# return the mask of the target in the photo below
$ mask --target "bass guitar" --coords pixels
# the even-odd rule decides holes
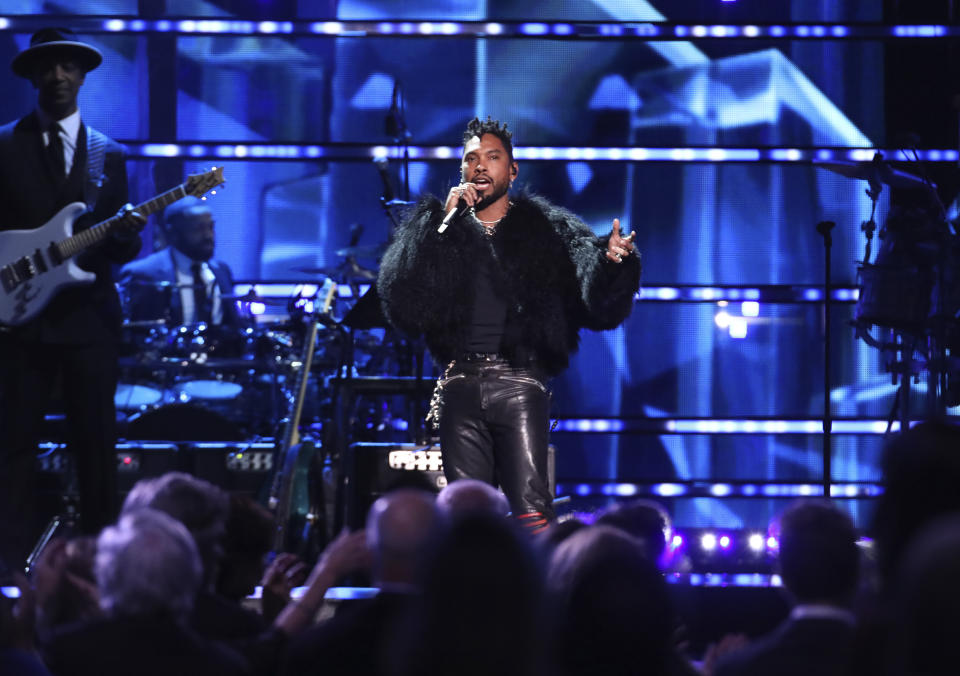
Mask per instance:
[[[338,285],[328,279],[318,291],[308,322],[303,348],[300,357],[294,393],[285,423],[284,434],[274,453],[276,471],[267,505],[274,513],[274,528],[273,551],[277,553],[309,548],[311,544],[311,534],[321,508],[311,496],[311,471],[316,453],[316,447],[312,441],[300,439],[299,425],[313,359],[319,320],[329,315]],[[313,478],[322,482],[322,477]]]
[[[19,326],[35,318],[64,287],[92,283],[97,275],[80,268],[71,258],[105,238],[119,226],[121,216],[115,216],[73,235],[73,224],[88,208],[83,202],[75,202],[66,206],[45,224],[37,229],[0,232],[0,254],[6,262],[0,266],[0,325]],[[216,167],[205,173],[190,175],[184,183],[136,206],[135,210],[145,217],[188,195],[199,197],[223,183],[223,167]]]

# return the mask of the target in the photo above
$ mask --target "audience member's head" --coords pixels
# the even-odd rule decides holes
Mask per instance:
[[[614,527],[595,525],[575,532],[558,546],[551,559],[547,582],[555,605],[552,609],[556,624],[553,644],[559,673],[571,675],[602,674],[606,676],[660,673],[672,650],[673,614],[664,578],[633,537]]]
[[[509,503],[503,493],[487,483],[476,479],[460,479],[450,483],[442,489],[437,497],[437,506],[452,518],[458,518],[466,514],[483,513],[505,517],[510,511]]]
[[[878,501],[872,529],[877,544],[879,569],[886,583],[892,583],[907,542],[925,525],[938,516],[960,510],[960,454],[960,427],[941,422],[924,422],[894,438],[885,449],[883,463],[884,492]]]
[[[253,592],[262,579],[266,554],[270,551],[273,545],[274,523],[271,513],[250,497],[242,494],[230,494],[229,499],[229,515],[227,519],[223,547],[223,557],[220,564],[216,586],[217,592],[224,597],[240,601]]]
[[[432,494],[417,489],[397,489],[378,499],[369,510],[366,523],[367,544],[372,558],[372,571],[374,583],[378,585],[416,585],[423,570],[425,558],[436,542],[442,529],[442,519]]]
[[[201,564],[193,538],[182,524],[162,512],[145,508],[123,514],[116,525],[105,528],[98,537],[95,569],[100,595],[100,604],[104,611],[110,616],[166,616],[178,619],[184,618],[190,611],[201,582],[202,572]]]
[[[934,520],[911,541],[899,568],[895,602],[895,624],[891,633],[893,641],[892,674],[952,674],[958,671],[955,641],[960,632],[960,512]]]
[[[847,514],[825,500],[802,500],[790,506],[780,517],[779,564],[784,586],[800,603],[823,603],[837,605],[849,605],[857,586],[860,558],[856,531],[850,518]]]
[[[125,500],[122,513],[147,507],[164,512],[183,524],[193,537],[204,567],[204,587],[209,588],[214,584],[219,563],[223,553],[223,541],[229,509],[228,496],[223,490],[206,481],[181,472],[171,472],[158,477],[137,482]]]
[[[516,524],[499,516],[472,514],[454,520],[426,566],[421,607],[410,625],[409,654],[404,673],[423,675],[455,672],[461,676],[526,675],[537,672],[541,662],[544,618],[543,613],[543,572],[529,538],[520,533]]]
[[[595,524],[616,527],[637,539],[649,559],[661,567],[665,564],[664,557],[667,537],[672,528],[670,516],[662,506],[654,501],[643,499],[636,499],[626,502],[618,503],[605,511],[596,519]]]
[[[555,521],[550,527],[536,535],[535,542],[544,556],[548,558],[557,547],[561,543],[580,530],[589,526],[583,521],[576,518],[569,518]]]

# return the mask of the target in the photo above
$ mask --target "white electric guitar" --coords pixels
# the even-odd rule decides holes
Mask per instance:
[[[71,259],[77,254],[102,240],[118,226],[121,217],[115,216],[73,235],[73,223],[88,209],[83,202],[75,202],[66,206],[40,228],[29,230],[13,230],[0,232],[0,255],[5,262],[0,269],[0,324],[12,326],[22,325],[37,316],[61,289],[68,286],[92,283],[96,277],[94,273],[83,270]],[[188,195],[199,196],[223,183],[223,167],[215,167],[208,172],[190,175],[184,183],[136,206],[135,210],[145,217]]]

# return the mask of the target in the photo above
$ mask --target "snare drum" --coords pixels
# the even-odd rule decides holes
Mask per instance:
[[[249,429],[251,425],[249,406],[249,394],[251,390],[245,386],[247,377],[242,373],[225,373],[209,371],[197,374],[194,378],[183,376],[175,382],[171,388],[171,400],[176,403],[189,404],[217,413],[222,417],[233,422],[239,429]]]
[[[222,403],[237,400],[243,392],[243,386],[237,383],[218,379],[206,380],[190,380],[179,383],[174,387],[174,397],[176,401],[185,402],[196,401],[196,403]]]
[[[116,410],[127,412],[139,411],[159,405],[163,402],[164,394],[162,390],[150,385],[134,383],[118,383],[114,398]]]
[[[855,312],[856,320],[863,323],[910,333],[921,333],[929,314],[933,281],[929,272],[916,266],[868,265],[859,268],[860,293]]]

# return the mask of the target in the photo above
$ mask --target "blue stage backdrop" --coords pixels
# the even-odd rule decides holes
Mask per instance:
[[[386,122],[394,105],[414,148],[459,146],[462,127],[475,114],[509,121],[518,150],[533,149],[520,163],[520,184],[580,213],[601,234],[616,216],[636,232],[647,286],[823,284],[825,247],[814,226],[833,220],[833,281],[853,287],[865,244],[859,226],[871,213],[864,183],[812,165],[817,150],[884,147],[884,44],[878,39],[852,40],[827,32],[817,39],[752,38],[688,39],[556,39],[557,35],[447,38],[419,31],[419,21],[643,22],[667,21],[714,25],[879,22],[881,2],[774,0],[758,3],[687,0],[406,1],[244,2],[179,0],[166,2],[168,15],[209,21],[410,20],[411,34],[373,35],[252,33],[244,35],[193,34],[176,21],[160,47],[152,30],[93,30],[83,35],[105,53],[104,67],[88,76],[80,100],[85,120],[134,147],[144,144],[351,144],[384,147],[397,197],[443,194],[458,177],[458,159],[414,156],[405,168]],[[815,419],[823,415],[823,312],[818,304],[638,302],[630,319],[618,331],[585,335],[570,371],[554,383],[554,408],[557,418],[644,420],[654,418]],[[211,200],[217,219],[218,253],[242,280],[316,280],[297,268],[333,268],[344,261],[336,252],[349,244],[352,225],[362,224],[360,265],[375,270],[377,250],[389,237],[390,223],[378,201],[384,187],[368,153],[345,159],[245,155],[223,160],[229,185]],[[560,482],[738,481],[765,480],[817,483],[822,479],[822,437],[817,434],[657,434],[556,431]],[[833,415],[885,418],[896,393],[874,352],[852,335],[852,303],[840,303],[833,309]],[[675,520],[684,526],[762,527],[784,500],[720,498],[673,498]],[[840,482],[877,481],[881,434],[835,436],[832,479]],[[187,157],[133,157],[129,166],[135,198],[144,199],[161,189],[159,176],[192,172],[212,162]],[[33,104],[31,85],[8,76],[0,106],[4,119],[13,119]],[[82,3],[85,14],[135,19],[138,2],[101,0]],[[56,2],[17,0],[3,4],[8,16],[50,13]],[[0,30],[0,56],[8,59],[28,43],[29,31]],[[846,501],[861,525],[869,515],[869,501]],[[620,158],[609,159],[590,148],[625,148]],[[151,230],[144,255],[160,236]],[[602,496],[580,504],[595,505],[611,499]]]

